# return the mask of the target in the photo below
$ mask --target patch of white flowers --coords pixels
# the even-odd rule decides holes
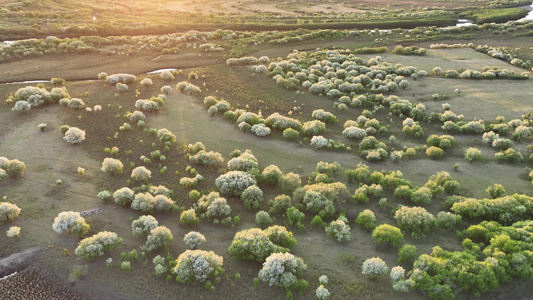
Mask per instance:
[[[19,237],[21,229],[20,227],[16,226],[11,226],[6,232],[7,237],[14,238],[15,238]]]

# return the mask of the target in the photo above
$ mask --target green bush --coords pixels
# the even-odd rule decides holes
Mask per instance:
[[[382,224],[375,228],[372,233],[372,237],[374,241],[380,245],[387,245],[389,244],[393,246],[398,246],[402,241],[404,237],[400,229],[394,226],[387,224]]]
[[[417,255],[417,250],[416,246],[409,244],[405,244],[399,249],[398,254],[398,263],[410,263],[412,262],[416,259]]]
[[[369,209],[365,209],[365,210],[359,213],[356,219],[356,223],[361,225],[365,228],[371,230],[373,230],[376,226],[375,221],[376,223],[376,217],[374,213],[370,210]]]

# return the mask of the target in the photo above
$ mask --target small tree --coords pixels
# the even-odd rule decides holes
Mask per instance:
[[[263,281],[269,284],[269,286],[276,286],[287,289],[297,282],[297,275],[307,269],[307,266],[302,259],[289,253],[273,253],[269,256],[268,256],[263,264],[263,268],[259,271],[258,278]]]
[[[82,130],[76,127],[70,127],[65,133],[63,139],[69,143],[73,144],[80,143],[84,140],[85,140],[85,131]]]
[[[497,183],[492,186],[487,187],[487,188],[485,191],[493,198],[498,198],[504,195],[506,191],[505,190],[504,186],[501,184],[497,184]]]
[[[436,224],[436,220],[434,216],[425,209],[421,207],[411,207],[403,206],[396,211],[394,217],[397,221],[400,228],[411,231],[413,237],[417,238],[424,237],[426,232],[429,232]]]
[[[153,216],[149,215],[145,215],[141,216],[132,222],[131,226],[133,235],[136,236],[147,236],[150,232],[154,228],[158,227],[158,222]]]
[[[183,283],[202,282],[206,281],[209,276],[218,276],[225,270],[222,268],[223,262],[223,258],[211,251],[195,250],[185,250],[176,260],[176,264],[173,271],[177,274],[176,281]]]
[[[113,249],[122,243],[122,239],[116,233],[112,232],[104,231],[87,238],[83,239],[75,250],[75,255],[81,256],[87,260],[91,260],[99,256],[103,255],[107,252]]]
[[[128,187],[124,187],[119,189],[113,193],[113,198],[115,202],[116,203],[120,205],[129,205],[133,200],[135,196],[134,192],[130,189]]]
[[[337,239],[338,242],[342,242],[345,241],[350,240],[350,227],[346,224],[347,222],[344,218],[340,218],[337,220],[333,221],[325,228],[327,235],[331,236]]]
[[[162,247],[167,247],[173,240],[173,236],[171,232],[167,227],[163,226],[158,226],[150,231],[145,245],[148,252],[156,250]]]
[[[386,264],[381,258],[377,257],[373,257],[368,259],[363,262],[362,269],[362,274],[374,279],[380,277],[384,276],[388,271],[388,268]]]
[[[7,202],[1,202],[0,205],[0,223],[6,221],[10,221],[16,219],[19,215],[21,211],[21,210],[17,205]]]
[[[372,233],[372,237],[375,242],[379,245],[385,245],[389,244],[393,246],[397,246],[401,243],[403,239],[403,235],[400,229],[394,226],[387,224],[382,224],[375,228]]]
[[[356,219],[356,223],[361,225],[365,228],[371,230],[373,230],[376,226],[375,224],[376,218],[375,214],[370,210],[369,209],[365,209],[365,210],[359,213]]]
[[[196,225],[199,223],[199,219],[196,215],[195,209],[193,208],[191,208],[191,209],[183,211],[180,215],[180,223],[186,225]]]
[[[111,158],[105,158],[102,163],[102,165],[101,169],[104,173],[113,174],[121,174],[123,171],[123,165],[121,161],[117,159]]]
[[[206,241],[206,239],[204,235],[200,233],[195,231],[191,231],[185,235],[183,240],[187,247],[192,250],[196,249],[200,244]]]
[[[62,212],[58,214],[58,216],[54,219],[53,228],[56,233],[61,234],[68,233],[72,233],[80,237],[86,234],[90,230],[90,225],[86,223],[84,218],[80,216],[80,212],[66,211],[67,212]]]
[[[241,199],[247,209],[259,209],[263,200],[263,192],[260,188],[255,185],[251,185],[244,190],[241,195]]]
[[[398,263],[407,263],[412,262],[416,259],[417,255],[417,250],[416,246],[409,244],[405,244],[399,249],[398,254]]]
[[[23,176],[25,171],[26,167],[25,163],[17,159],[11,159],[13,160],[8,160],[1,166],[10,177],[15,178],[19,178]]]
[[[138,182],[148,181],[151,177],[151,171],[147,169],[147,168],[143,166],[140,166],[133,169],[131,174],[131,178]]]
[[[262,226],[266,226],[272,223],[272,220],[268,212],[262,210],[258,212],[257,212],[255,216],[255,220],[257,225]]]
[[[472,163],[474,161],[478,161],[482,159],[482,155],[480,150],[477,148],[469,147],[471,148],[466,149],[464,154],[464,158],[470,162]]]

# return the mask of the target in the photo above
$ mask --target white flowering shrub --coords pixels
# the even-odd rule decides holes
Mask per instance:
[[[318,136],[313,136],[311,139],[311,143],[310,141],[311,146],[318,149],[326,147],[328,144],[328,140],[322,136],[320,135]]]
[[[150,231],[145,246],[147,251],[150,252],[158,249],[163,247],[167,247],[173,240],[173,236],[171,232],[167,227],[163,226],[158,226]]]
[[[129,188],[128,187],[124,187],[117,190],[113,193],[113,196],[114,202],[120,205],[129,205],[133,200],[135,196],[134,192]]]
[[[38,106],[44,103],[46,98],[50,99],[50,94],[45,88],[41,88],[32,86],[27,86],[17,90],[14,95],[15,100],[21,100],[26,101],[32,106]]]
[[[140,99],[135,102],[135,107],[144,111],[152,112],[153,111],[157,111],[159,108],[159,104],[152,100]]]
[[[384,276],[388,271],[388,267],[385,262],[381,258],[377,257],[373,257],[368,259],[363,262],[362,267],[362,274],[365,275],[369,276],[371,278],[376,278]]]
[[[164,195],[155,195],[153,201],[155,210],[158,211],[170,211],[172,208],[173,207],[174,201],[168,197]]]
[[[81,109],[85,107],[86,106],[83,100],[82,100],[78,98],[71,98],[69,102],[68,101],[68,106],[71,108],[77,109]]]
[[[31,104],[24,100],[20,100],[15,103],[15,106],[11,109],[14,111],[20,112],[21,111],[26,111],[31,109]]]
[[[171,71],[167,70],[166,70],[162,72],[161,71],[160,76],[162,79],[170,81],[175,79],[175,78]]]
[[[147,169],[147,168],[143,166],[140,166],[133,169],[131,174],[131,178],[138,182],[148,181],[151,177],[151,171]]]
[[[281,177],[279,181],[280,186],[283,190],[288,191],[292,191],[300,187],[302,182],[301,183],[300,175],[292,172],[289,172]]]
[[[194,93],[201,93],[201,89],[197,86],[193,84],[186,81],[183,81],[176,84],[176,89],[183,93],[193,94]]]
[[[184,236],[183,240],[185,244],[189,249],[193,250],[197,248],[200,244],[206,241],[206,239],[204,235],[200,233],[195,231],[191,231]]]
[[[155,207],[154,198],[151,194],[147,193],[139,193],[137,194],[136,194],[132,202],[131,203],[131,208],[135,210],[139,210],[145,212],[152,211]]]
[[[228,169],[232,171],[248,171],[252,169],[258,168],[258,162],[256,158],[253,154],[252,151],[247,149],[244,152],[228,161]]]
[[[21,211],[21,210],[17,205],[7,202],[1,202],[0,205],[0,223],[6,221],[10,221],[16,219],[19,215]]]
[[[323,286],[325,285],[321,284],[316,290],[315,295],[317,299],[321,300],[325,300],[329,299],[331,295],[328,289]]]
[[[18,226],[11,226],[6,232],[7,237],[12,238],[18,238],[20,235],[21,228]]]
[[[255,185],[251,185],[244,190],[241,195],[241,199],[247,209],[258,209],[261,207],[261,203],[263,200],[263,192],[259,187]]]
[[[143,87],[149,87],[153,85],[153,81],[149,78],[145,78],[140,81],[140,86]]]
[[[131,74],[114,74],[106,76],[106,79],[108,83],[115,85],[118,83],[123,83],[125,84],[132,83],[136,78],[137,77]]]
[[[469,147],[469,148],[465,150],[464,157],[464,158],[472,163],[474,161],[478,161],[482,159],[482,155],[480,150],[477,148]]]
[[[337,119],[332,113],[325,111],[322,109],[317,109],[319,110],[314,110],[312,113],[312,117],[323,122],[328,123],[333,123],[337,121]]]
[[[241,171],[230,171],[221,175],[215,180],[215,184],[219,190],[221,194],[225,195],[236,196],[240,196],[245,189],[252,185],[257,184],[256,180],[249,174],[245,172]]]
[[[208,206],[206,212],[206,216],[210,218],[222,218],[228,216],[231,212],[231,208],[227,203],[226,199],[221,197],[214,199]]]
[[[232,242],[228,250],[231,256],[246,260],[254,260],[260,262],[264,261],[270,254],[280,252],[287,252],[296,245],[296,241],[293,237],[292,232],[286,230],[286,228],[282,226],[272,226],[264,230],[257,228],[252,228],[240,231],[236,233]]]
[[[417,238],[424,237],[425,233],[429,232],[432,228],[436,226],[436,218],[423,207],[411,207],[403,206],[396,211],[394,216],[400,228],[411,232],[413,237]]]
[[[344,220],[340,218],[337,220],[335,220],[330,223],[325,229],[327,235],[331,236],[337,239],[338,242],[342,242],[345,241],[350,240],[350,228],[345,220]]]
[[[320,284],[326,286],[329,281],[328,277],[325,275],[321,275],[319,278],[319,282]]]
[[[365,129],[362,129],[355,126],[350,126],[346,128],[342,131],[342,133],[343,135],[349,138],[357,139],[361,139],[367,136],[367,133]]]
[[[212,166],[219,166],[223,164],[224,163],[224,159],[220,153],[219,152],[211,151],[207,152],[204,150],[199,150],[195,155],[191,155],[189,158],[190,161],[199,164],[207,165]]]
[[[85,219],[81,216],[79,212],[70,211],[66,211],[58,214],[58,215],[54,220],[54,222],[52,226],[55,232],[59,234],[70,233],[77,235],[79,237],[81,237],[87,233],[90,229],[90,225],[86,223]]]
[[[101,171],[105,173],[112,174],[121,174],[123,171],[123,165],[121,161],[117,159],[111,158],[105,158],[102,163]]]
[[[0,168],[0,180],[2,180],[8,177],[8,176],[7,172],[3,169]]]
[[[85,140],[85,131],[80,129],[76,127],[70,127],[65,133],[63,139],[69,143],[73,144],[80,143],[84,140]]]
[[[391,269],[390,276],[391,281],[394,282],[405,279],[405,270],[404,268],[400,266],[396,266]]]
[[[312,120],[314,121],[310,121],[303,123],[301,132],[303,135],[314,136],[322,133],[326,130],[326,126],[325,123],[319,120]]]
[[[122,243],[122,239],[116,233],[107,231],[103,231],[96,234],[90,237],[84,239],[80,242],[75,250],[75,255],[81,256],[87,260],[91,260],[99,256],[103,255],[107,252],[113,249]]]
[[[132,222],[131,226],[132,230],[132,234],[135,236],[147,236],[150,232],[154,228],[158,227],[158,222],[153,216],[149,215],[142,215],[137,219]]]
[[[223,258],[211,251],[197,250],[187,250],[179,255],[176,261],[176,266],[174,267],[174,271],[177,275],[176,280],[181,283],[203,282],[207,280],[209,276],[218,276],[224,272],[223,265]]]
[[[146,116],[140,111],[137,110],[130,114],[129,114],[128,118],[132,121],[146,120]]]
[[[172,143],[176,141],[176,136],[166,128],[161,128],[163,129],[159,129],[157,133],[158,139],[163,143],[170,142]]]
[[[266,136],[270,134],[271,130],[270,128],[265,126],[265,124],[261,123],[257,124],[256,124],[251,127],[251,131],[257,135],[262,137]]]
[[[171,93],[172,89],[172,87],[167,85],[162,87],[161,87],[160,91],[166,95],[169,95]]]
[[[302,124],[299,120],[280,115],[279,113],[273,113],[273,114],[266,118],[264,122],[268,126],[276,130],[282,131],[288,128],[291,128],[295,130],[300,130],[302,126]]]
[[[259,279],[265,282],[270,286],[276,286],[282,288],[288,288],[298,281],[297,276],[308,268],[302,259],[290,253],[273,253],[269,256],[268,256],[263,264],[263,268],[259,271],[258,276]]]

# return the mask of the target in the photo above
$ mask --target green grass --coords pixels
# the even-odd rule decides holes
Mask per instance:
[[[512,20],[516,20],[525,17],[530,11],[526,9],[518,8],[503,8],[499,9],[492,9],[472,10],[463,12],[458,15],[461,17],[471,19],[477,24],[491,23],[492,22],[499,23],[503,23]]]

